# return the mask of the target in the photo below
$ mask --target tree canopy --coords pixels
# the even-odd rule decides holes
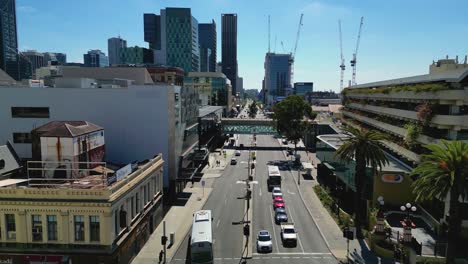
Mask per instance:
[[[303,136],[306,130],[308,125],[307,118],[311,119],[315,119],[317,114],[313,112],[310,104],[306,102],[303,98],[297,95],[290,95],[282,101],[276,104],[273,109],[273,118],[276,122],[276,127],[279,133],[285,136],[288,140],[293,141],[296,145]]]

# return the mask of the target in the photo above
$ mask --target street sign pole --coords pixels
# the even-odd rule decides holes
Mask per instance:
[[[164,256],[163,261],[163,263],[166,263],[166,250],[167,250],[166,246],[166,242],[164,242],[163,249],[164,253],[163,258]],[[163,221],[163,237],[166,237],[166,223],[167,222]]]
[[[204,198],[204,193],[205,181],[203,180],[201,181],[202,187],[202,198]]]

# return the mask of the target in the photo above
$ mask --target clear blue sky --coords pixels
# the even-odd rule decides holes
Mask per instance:
[[[90,49],[101,49],[107,53],[107,38],[120,35],[131,45],[147,46],[143,39],[143,13],[158,13],[162,7],[190,7],[200,24],[216,19],[218,34],[218,61],[221,61],[220,20],[221,13],[238,13],[238,53],[239,75],[244,78],[244,87],[260,89],[264,73],[263,64],[268,45],[268,15],[271,15],[271,46],[273,51],[276,37],[276,52],[282,53],[281,40],[289,53],[293,46],[300,14],[304,13],[304,21],[296,56],[294,81],[314,81],[315,90],[339,90],[339,63],[338,19],[342,20],[344,53],[346,60],[345,84],[351,77],[349,62],[355,46],[360,16],[364,16],[364,23],[357,63],[357,82],[361,83],[428,73],[428,66],[432,61],[446,56],[463,58],[468,52],[468,0],[393,0],[389,1],[371,0],[229,0],[81,0],[77,1],[39,0],[17,0],[18,37],[20,50],[31,49],[46,51],[66,52],[68,61],[81,62],[83,53]]]

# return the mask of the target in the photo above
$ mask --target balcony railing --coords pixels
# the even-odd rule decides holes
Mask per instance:
[[[417,113],[416,111],[403,110],[399,109],[379,106],[359,104],[360,103],[348,103],[347,107],[353,108],[370,112],[377,114],[382,114],[403,120],[418,120]],[[431,120],[430,124],[433,126],[436,126],[441,129],[452,129],[455,127],[459,129],[464,129],[468,128],[468,115],[435,115]]]
[[[394,92],[388,93],[356,93],[348,92],[345,96],[351,98],[364,99],[376,99],[392,101],[413,101],[417,102],[426,101],[435,101],[441,104],[451,104],[460,105],[467,104],[468,100],[468,89],[462,89],[458,90],[446,90],[434,92],[423,92],[417,93],[409,91]]]
[[[353,113],[350,112],[342,109],[342,113],[346,116],[350,117],[371,126],[375,127],[379,129],[401,137],[405,137],[406,133],[406,129],[376,120],[377,119],[367,117]],[[417,139],[417,141],[423,144],[426,144],[439,143],[439,141],[433,138],[423,135],[419,135]]]

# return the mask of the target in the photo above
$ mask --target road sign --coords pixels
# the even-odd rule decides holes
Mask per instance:
[[[205,187],[205,180],[202,180],[201,183],[202,187]]]

